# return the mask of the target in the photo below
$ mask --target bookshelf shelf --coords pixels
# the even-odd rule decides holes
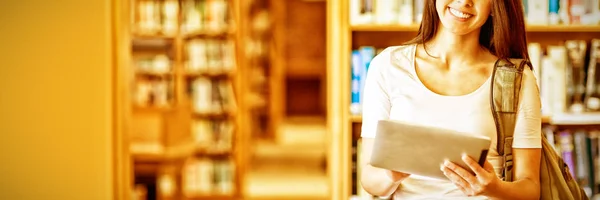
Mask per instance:
[[[217,113],[193,113],[193,118],[208,119],[230,119],[235,117],[235,113],[231,112],[221,112]]]
[[[133,39],[137,39],[146,40],[150,39],[167,40],[173,40],[177,37],[175,35],[171,35],[153,34],[135,33],[132,34]]]
[[[197,31],[191,31],[187,33],[184,34],[184,38],[186,39],[203,38],[223,38],[234,37],[236,32],[232,30],[220,31],[209,31],[199,30]]]
[[[200,156],[205,156],[219,158],[226,158],[230,157],[233,152],[232,152],[229,150],[213,150],[202,148],[198,148],[195,153],[195,155]]]
[[[353,114],[355,115],[350,115],[350,121],[353,123],[362,123],[362,115],[357,115]]]
[[[529,32],[553,32],[551,33],[558,32],[580,32],[578,33],[585,32],[600,32],[600,25],[528,25],[525,29]]]
[[[136,75],[141,76],[154,77],[163,78],[171,76],[175,75],[174,74],[173,72],[159,72],[147,71],[143,71],[139,70],[141,71],[136,71]]]
[[[138,37],[133,37],[131,41],[132,46],[137,48],[141,47],[152,48],[164,48],[169,46],[173,44],[175,40],[174,39],[174,38],[154,36],[141,37],[137,36]]]
[[[542,124],[546,124],[550,123],[550,118],[552,117],[548,116],[542,116],[542,120],[541,118]]]
[[[575,114],[570,113],[566,114],[559,114],[553,115],[551,119],[549,120],[550,124],[557,125],[599,125],[600,123],[600,113],[585,113]]]
[[[230,78],[232,77],[237,73],[229,71],[224,71],[226,72],[185,72],[185,75],[189,78],[193,78],[200,77],[205,76],[203,77],[220,78]]]
[[[144,153],[138,152],[140,153],[132,152],[132,156],[134,161],[138,163],[155,163],[162,162],[166,160],[164,155],[163,154],[153,153]]]

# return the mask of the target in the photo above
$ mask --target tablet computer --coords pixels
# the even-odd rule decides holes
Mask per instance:
[[[473,172],[461,159],[462,155],[466,154],[475,159],[482,167],[485,160],[492,141],[487,137],[473,135],[446,129],[421,125],[417,125],[393,120],[379,120],[370,161],[371,166],[443,180],[448,180],[439,167],[446,159],[464,168],[473,174]]]

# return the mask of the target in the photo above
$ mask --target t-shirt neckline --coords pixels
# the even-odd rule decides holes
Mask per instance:
[[[410,62],[411,66],[410,68],[411,73],[415,76],[416,81],[417,81],[419,86],[428,93],[433,95],[435,96],[447,98],[462,98],[472,96],[478,93],[483,90],[487,86],[491,79],[491,76],[488,77],[485,82],[481,85],[475,90],[469,93],[461,95],[443,95],[435,92],[430,89],[424,85],[424,84],[421,80],[416,71],[416,55],[418,44],[413,44],[412,47],[412,53]]]

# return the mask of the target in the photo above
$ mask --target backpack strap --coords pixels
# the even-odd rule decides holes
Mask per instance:
[[[530,62],[524,59],[500,59],[496,61],[492,74],[492,81],[490,93],[491,109],[496,128],[497,138],[497,150],[499,155],[503,156],[504,162],[503,170],[500,178],[505,181],[512,181],[513,158],[512,151],[513,137],[516,121],[516,117],[518,109],[520,92],[524,66],[527,65],[531,68]]]

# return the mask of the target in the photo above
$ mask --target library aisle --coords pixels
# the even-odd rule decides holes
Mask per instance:
[[[313,200],[328,199],[328,182],[325,167],[326,146],[325,135],[326,129],[323,117],[290,117],[283,122],[280,129],[277,133],[277,141],[258,141],[254,147],[254,154],[251,159],[245,180],[246,190],[244,195],[247,200],[288,199],[309,199]]]

